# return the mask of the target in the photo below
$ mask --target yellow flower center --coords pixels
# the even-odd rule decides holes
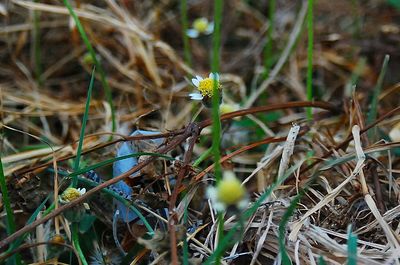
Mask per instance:
[[[235,177],[224,177],[224,179],[218,184],[217,189],[218,198],[219,200],[227,205],[234,205],[238,203],[242,200],[245,195],[245,190],[240,181]]]
[[[214,86],[214,82],[216,82],[217,88],[220,89],[221,88],[221,84],[216,80],[211,78],[206,78],[200,81],[199,82],[198,90],[199,90],[203,97],[207,96],[212,98]]]
[[[199,32],[202,33],[206,32],[206,31],[208,27],[208,22],[206,18],[200,18],[196,19],[193,23],[193,28]]]
[[[66,189],[61,196],[62,200],[69,202],[70,202],[80,197],[81,195],[81,194],[78,189],[70,187]]]

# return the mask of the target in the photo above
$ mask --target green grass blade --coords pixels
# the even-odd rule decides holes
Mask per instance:
[[[353,234],[351,230],[351,226],[350,224],[348,231],[348,244],[347,242],[348,257],[347,264],[350,265],[357,265],[357,235]]]
[[[81,128],[80,137],[78,145],[77,152],[74,164],[74,171],[80,170],[79,169],[79,167],[82,150],[83,143],[86,125],[87,123],[89,110],[90,106],[90,102],[92,91],[93,86],[94,82],[95,70],[94,68],[93,70],[88,90],[85,108],[84,115],[82,119],[82,126]],[[77,179],[76,176],[72,178],[72,187],[76,187],[77,183]]]
[[[200,155],[200,157],[195,160],[192,166],[195,167],[196,167],[210,155],[213,151],[212,147],[208,149]]]
[[[282,264],[287,265],[291,265],[292,263],[288,254],[287,253],[285,245],[286,226],[290,218],[293,214],[298,204],[303,196],[304,196],[310,185],[316,178],[317,174],[314,174],[310,179],[310,180],[300,192],[298,193],[290,204],[287,210],[283,216],[279,225],[279,246],[280,252],[282,259]]]
[[[308,12],[307,16],[308,38],[308,43],[307,56],[308,60],[307,71],[307,100],[312,101],[313,99],[313,83],[312,85],[313,77],[313,37],[314,33],[313,30],[313,0],[308,0]],[[312,108],[307,108],[306,111],[307,117],[310,121],[313,117],[312,112]]]
[[[112,96],[111,89],[106,79],[105,72],[96,56],[96,54],[81,23],[78,17],[74,11],[68,0],[63,0],[64,4],[67,8],[74,21],[83,41],[92,58],[98,72],[99,72],[102,84],[103,85],[106,97],[111,109],[112,127],[112,131],[115,132],[116,130],[116,122],[115,111],[112,100]]]
[[[184,233],[183,248],[183,264],[185,265],[189,265],[189,251],[187,235],[188,234]],[[184,227],[186,227],[188,220],[188,211],[189,201],[187,197],[185,200],[185,206],[184,210],[183,221]]]
[[[181,0],[180,3],[180,11],[182,27],[182,36],[184,48],[184,57],[185,63],[189,66],[191,66],[191,59],[190,46],[189,39],[187,34],[188,26],[187,6],[187,0]]]
[[[265,201],[275,189],[279,186],[292,174],[305,162],[301,161],[288,169],[285,174],[267,189],[265,191],[258,199],[258,200],[253,203],[253,205],[242,214],[240,215],[241,221],[237,222],[224,237],[219,243],[215,250],[204,263],[205,265],[209,265],[213,264],[215,260],[223,254],[228,247],[236,242],[235,238],[237,238],[237,232],[240,226],[244,221],[249,219],[257,210],[259,208],[263,201]]]
[[[283,216],[281,221],[279,225],[279,246],[280,252],[282,259],[282,264],[285,265],[291,265],[292,263],[288,254],[287,253],[285,245],[286,239],[285,241],[286,229],[286,225],[289,220],[289,219],[293,214],[304,192],[300,192],[291,203]]]
[[[279,225],[279,246],[280,252],[282,259],[282,264],[287,265],[291,265],[292,263],[286,250],[285,245],[286,226],[289,221],[290,218],[293,214],[297,206],[301,199],[305,194],[310,186],[316,179],[318,175],[318,172],[312,175],[309,180],[302,189],[298,193],[290,204],[287,210],[283,216]]]
[[[326,263],[323,257],[321,256],[319,256],[318,263],[318,265],[326,265]]]
[[[382,90],[383,83],[384,79],[387,69],[390,57],[389,55],[386,55],[384,59],[380,73],[378,78],[377,83],[373,91],[374,91],[371,101],[370,108],[370,110],[367,117],[367,123],[370,124],[375,121],[377,116],[378,98]],[[375,141],[376,137],[377,128],[375,127],[368,132],[369,139],[373,141]]]
[[[7,223],[6,230],[7,228],[7,235],[10,235],[14,233],[16,229],[14,215],[11,205],[7,187],[6,180],[3,169],[3,165],[0,156],[0,185],[4,207],[6,211]],[[9,264],[21,264],[21,259],[19,254],[18,254],[9,259],[10,260],[6,263]],[[11,243],[9,248],[10,250],[14,248],[14,242],[12,245]]]

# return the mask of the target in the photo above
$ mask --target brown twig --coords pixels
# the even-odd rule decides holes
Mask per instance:
[[[177,215],[175,211],[175,207],[178,196],[179,191],[179,187],[181,186],[182,181],[188,170],[188,166],[190,162],[193,151],[194,146],[201,131],[197,124],[191,123],[188,127],[192,134],[191,138],[190,138],[188,150],[185,153],[184,157],[183,166],[180,168],[174,190],[171,196],[169,207],[169,220],[168,224],[170,237],[171,261],[173,265],[178,265],[177,246],[177,241],[176,237],[175,224],[179,222]]]
[[[317,101],[296,101],[292,102],[272,104],[267,106],[254,107],[233,112],[228,113],[220,116],[222,121],[246,115],[277,110],[287,109],[301,107],[311,107],[323,109],[328,110],[335,113],[339,113],[340,109],[332,104],[327,102]],[[212,124],[212,119],[208,119],[199,123],[199,127],[202,129]]]

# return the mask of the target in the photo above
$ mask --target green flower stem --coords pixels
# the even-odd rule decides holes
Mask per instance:
[[[80,223],[74,222],[72,225],[72,240],[75,248],[83,265],[88,265],[88,264],[80,246],[79,240],[79,236],[78,224]]]
[[[221,181],[222,177],[222,172],[221,168],[220,159],[221,125],[219,108],[220,98],[218,86],[218,82],[213,82],[212,112],[212,137],[213,141],[212,148],[215,162],[216,161],[214,169],[217,186],[220,181]],[[221,39],[221,30],[222,10],[223,4],[222,0],[214,0],[214,21],[215,27],[213,35],[213,43],[212,66],[212,73],[219,73],[219,67]],[[223,240],[224,234],[223,228],[224,224],[223,214],[218,212],[218,240],[219,242]],[[216,259],[216,264],[220,264],[222,253],[220,253]]]

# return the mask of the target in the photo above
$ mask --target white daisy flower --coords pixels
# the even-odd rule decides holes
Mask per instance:
[[[198,18],[194,20],[192,27],[192,28],[187,30],[187,36],[191,38],[195,38],[199,37],[200,34],[207,35],[211,34],[213,32],[214,28],[214,24],[213,22],[209,22],[207,18],[201,17],[203,18]]]
[[[62,194],[60,200],[63,203],[67,203],[72,201],[78,198],[86,193],[86,189],[85,188],[81,188],[75,189],[77,188],[68,187]]]
[[[193,85],[198,89],[198,92],[190,93],[189,95],[191,99],[196,100],[201,100],[205,97],[207,97],[211,98],[213,94],[214,84],[215,81],[217,84],[218,89],[221,89],[220,79],[218,73],[210,73],[208,78],[203,79],[202,77],[198,76],[195,77],[197,78],[193,78],[192,81]]]

